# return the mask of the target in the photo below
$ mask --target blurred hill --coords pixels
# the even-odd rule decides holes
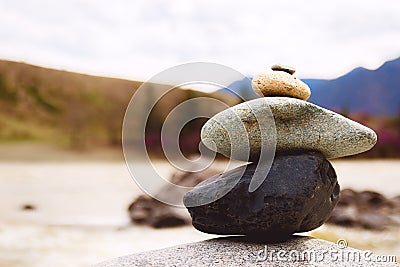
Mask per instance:
[[[97,77],[38,67],[27,64],[0,60],[0,141],[36,141],[67,145],[79,148],[89,146],[93,144],[116,144],[120,141],[121,123],[124,114],[124,110],[134,90],[140,86],[140,82]]]
[[[31,141],[82,149],[88,149],[99,146],[121,145],[121,131],[124,114],[132,95],[142,83],[138,81],[131,81],[119,79],[92,76],[45,68],[22,63],[0,60],[0,142],[10,142]],[[233,98],[220,97],[216,94],[208,94],[196,91],[176,88],[169,92],[158,102],[150,116],[147,135],[151,139],[161,127],[163,121],[173,107],[190,98],[204,96],[222,99],[231,105],[237,104],[237,100]],[[148,91],[148,96],[144,102],[152,102],[153,91],[167,85],[154,84]],[[199,106],[198,109],[210,109],[206,106]],[[140,118],[141,114],[136,114]]]

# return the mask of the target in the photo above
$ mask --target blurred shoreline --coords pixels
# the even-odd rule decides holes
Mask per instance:
[[[78,150],[65,147],[40,143],[22,142],[15,143],[11,142],[9,143],[0,143],[0,162],[19,162],[23,161],[30,162],[80,162],[101,161],[114,162],[124,161],[124,155],[123,157],[122,147],[101,147],[90,149],[86,149]]]
[[[99,146],[95,148],[85,149],[74,149],[66,146],[52,145],[44,143],[26,142],[17,142],[1,143],[0,141],[0,162],[99,162],[125,162],[122,146]],[[390,162],[400,162],[400,158],[380,158],[347,157],[331,160],[333,162],[351,161],[358,162],[377,162],[381,161]],[[150,150],[149,156],[156,161],[163,161],[165,158],[157,156],[158,155]],[[141,160],[139,155],[135,160]],[[220,160],[225,158],[221,157]]]

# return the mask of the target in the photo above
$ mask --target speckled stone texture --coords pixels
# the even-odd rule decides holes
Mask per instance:
[[[340,189],[334,169],[320,152],[310,152],[299,155],[282,155],[275,157],[270,171],[261,186],[255,192],[249,192],[249,185],[257,166],[255,163],[236,168],[219,176],[215,182],[215,176],[201,183],[184,195],[184,203],[187,207],[192,218],[192,223],[195,228],[206,233],[227,235],[228,234],[241,234],[252,235],[265,238],[280,238],[287,237],[294,233],[305,232],[316,228],[323,224],[330,214],[338,200]],[[208,195],[221,195],[225,187],[230,185],[240,179],[230,192],[212,203],[198,206],[192,204]],[[244,170],[244,174],[240,177]]]
[[[280,152],[286,151],[313,150],[322,152],[327,159],[337,158],[362,153],[372,148],[377,140],[377,135],[373,130],[338,114],[308,102],[292,98],[282,97],[265,97],[245,102],[232,107],[217,114],[206,122],[201,131],[201,140],[207,147],[228,157],[244,161],[257,159],[260,155],[262,140],[259,122],[266,119],[269,123],[263,130],[263,136],[266,140],[265,144],[272,144],[276,138],[276,150]],[[275,124],[275,128],[272,122],[271,113],[267,110],[269,105]],[[231,156],[231,148],[240,152]],[[250,152],[246,154],[246,144],[249,144]],[[263,147],[263,149],[271,149],[271,147]]]
[[[381,263],[376,262],[378,258],[377,255],[348,247],[344,248],[339,248],[337,244],[330,242],[309,237],[297,236],[285,242],[269,243],[252,241],[245,237],[228,237],[212,239],[199,242],[181,245],[159,250],[140,253],[121,257],[109,260],[96,265],[96,267],[116,267],[139,266],[219,266],[223,267],[230,266],[313,266],[317,267],[326,266],[399,266],[399,265],[393,262]]]
[[[311,93],[310,89],[307,84],[306,84],[299,79],[289,73],[282,71],[271,71],[273,72],[259,74],[254,76],[251,84],[253,89],[257,94],[265,96],[285,96],[297,98],[302,100],[306,100],[310,97]]]

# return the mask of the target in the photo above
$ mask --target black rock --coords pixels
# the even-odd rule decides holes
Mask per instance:
[[[317,228],[325,222],[338,200],[340,189],[334,169],[320,152],[304,152],[304,154],[290,155],[276,155],[272,167],[266,178],[259,188],[253,192],[249,192],[249,185],[258,163],[242,166],[225,173],[212,177],[201,183],[186,194],[184,198],[184,202],[192,218],[192,223],[194,227],[203,232],[215,234],[243,234],[256,236],[262,238],[279,238],[299,232],[304,232]],[[211,194],[218,195],[227,187],[235,183],[239,180],[232,190],[221,198],[208,204],[197,206],[193,205]],[[243,175],[238,177],[243,171]]]

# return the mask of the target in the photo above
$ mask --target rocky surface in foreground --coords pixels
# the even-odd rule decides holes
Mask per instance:
[[[284,242],[267,243],[259,242],[255,242],[244,237],[232,237],[211,239],[195,243],[186,244],[160,250],[147,252],[116,258],[96,265],[97,267],[144,266],[254,266],[257,264],[264,266],[302,266],[310,264],[313,266],[331,266],[335,265],[344,266],[399,266],[397,263],[393,262],[394,258],[385,258],[385,263],[379,262],[383,259],[378,255],[347,247],[346,244],[337,244],[330,242],[307,237],[301,237],[299,236]],[[283,252],[278,255],[278,251]]]

